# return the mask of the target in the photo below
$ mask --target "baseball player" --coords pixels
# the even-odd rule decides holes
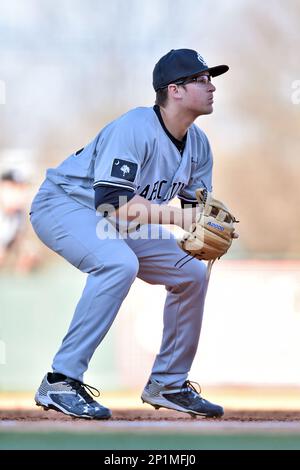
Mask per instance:
[[[164,225],[173,224],[185,229],[189,227],[197,215],[196,189],[201,187],[211,191],[212,179],[212,154],[206,134],[193,123],[198,116],[212,113],[215,87],[210,79],[228,71],[228,65],[209,67],[198,52],[188,49],[170,50],[156,63],[153,73],[153,86],[156,93],[155,107],[141,107],[131,110],[109,124],[85,147],[71,155],[56,168],[48,170],[45,179],[33,201],[30,214],[33,227],[38,236],[46,245],[84,273],[88,273],[87,281],[68,331],[53,360],[52,371],[46,374],[35,396],[37,405],[57,410],[72,416],[95,419],[109,419],[112,412],[94,400],[98,390],[83,383],[83,377],[93,353],[110,328],[136,276],[148,283],[166,285],[167,294],[164,310],[164,325],[161,347],[142,395],[143,401],[157,408],[162,407],[208,417],[219,417],[223,415],[223,408],[204,399],[188,377],[198,344],[207,287],[206,264],[190,257],[187,263],[179,263],[184,254],[177,242]],[[167,205],[176,195],[181,201],[181,208]]]

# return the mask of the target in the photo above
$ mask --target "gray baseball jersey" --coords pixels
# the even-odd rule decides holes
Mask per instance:
[[[82,204],[94,209],[94,189],[98,186],[103,186],[128,189],[156,204],[167,203],[176,196],[187,202],[196,202],[195,189],[199,187],[205,187],[211,192],[212,168],[212,156],[208,139],[202,130],[194,124],[189,128],[185,147],[182,155],[163,129],[155,112],[152,107],[139,107],[128,112],[109,124],[82,150],[71,155],[56,168],[47,170],[47,178],[59,186],[73,198]]]

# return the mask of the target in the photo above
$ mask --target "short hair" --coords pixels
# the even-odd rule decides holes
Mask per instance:
[[[158,89],[156,92],[156,99],[155,104],[162,107],[166,105],[168,100],[168,86],[161,89]],[[179,84],[179,86],[182,86],[186,91],[186,87],[185,84]],[[175,83],[176,85],[176,82]]]
[[[156,92],[156,99],[155,104],[162,107],[167,104],[168,98],[168,87],[164,87],[166,88],[158,89]]]

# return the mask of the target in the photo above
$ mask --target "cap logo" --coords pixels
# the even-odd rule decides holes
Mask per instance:
[[[203,57],[198,53],[197,52],[197,57],[200,62],[205,66],[207,67],[207,65]]]

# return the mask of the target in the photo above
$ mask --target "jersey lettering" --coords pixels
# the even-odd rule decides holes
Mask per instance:
[[[157,195],[156,197],[157,193],[157,189],[159,181],[156,181],[153,186],[153,189],[149,198],[150,201],[156,199]]]
[[[150,187],[149,183],[142,191],[139,195],[144,198],[147,199],[147,197]]]
[[[162,197],[160,193],[161,193],[162,185],[167,183],[169,181],[165,180],[162,180],[159,185],[158,193],[157,195],[157,199],[161,199]]]
[[[158,180],[152,185],[149,184],[145,186],[139,194],[142,197],[149,200],[149,201],[160,200],[162,199],[161,191],[163,185],[169,182],[165,180],[160,181]],[[185,187],[185,183],[179,182],[175,182],[169,189],[163,199],[164,202],[168,201],[172,199]],[[139,186],[138,191],[141,190]]]

